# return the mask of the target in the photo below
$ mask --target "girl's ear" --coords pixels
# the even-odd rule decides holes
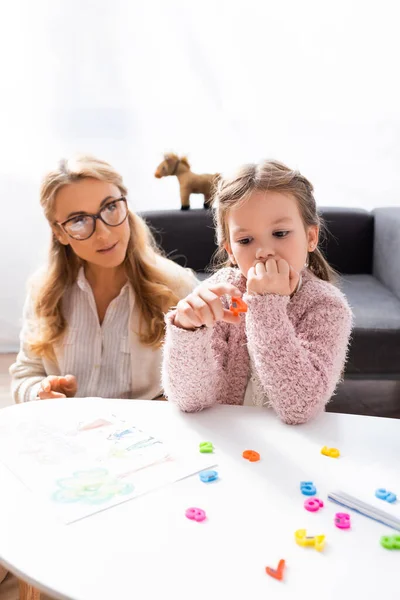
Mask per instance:
[[[52,225],[51,228],[54,235],[59,242],[63,245],[69,245],[69,242],[67,234],[65,233],[59,225]]]
[[[308,252],[313,252],[316,248],[318,246],[319,236],[319,229],[318,225],[311,225],[308,229],[308,233],[307,237],[308,239]]]
[[[236,265],[236,260],[232,252],[232,250],[229,244],[230,243],[225,242],[224,244],[224,248],[228,254],[231,262]]]

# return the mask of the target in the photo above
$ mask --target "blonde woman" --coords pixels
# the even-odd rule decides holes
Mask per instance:
[[[126,188],[121,177],[108,163],[89,156],[60,161],[57,168],[46,175],[41,186],[40,201],[52,231],[51,247],[48,266],[32,279],[25,306],[20,351],[11,369],[13,395],[16,402],[75,396],[155,399],[162,395],[161,376],[161,346],[164,336],[164,314],[195,288],[198,282],[192,272],[179,266],[161,255],[145,222],[128,209]]]

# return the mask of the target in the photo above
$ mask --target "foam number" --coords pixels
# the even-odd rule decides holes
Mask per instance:
[[[349,529],[351,525],[350,519],[350,515],[347,513],[336,513],[334,522],[335,522],[336,527],[342,529]]]
[[[202,453],[212,453],[214,449],[213,445],[211,442],[207,442],[201,442],[199,445],[199,451]]]
[[[316,512],[321,508],[325,505],[324,504],[323,501],[322,501],[317,498],[310,498],[305,500],[304,504],[304,508],[309,511],[312,512]]]
[[[206,519],[206,514],[204,510],[194,507],[192,507],[187,509],[185,515],[188,519],[200,522]]]
[[[218,479],[218,472],[214,470],[208,470],[206,471],[200,472],[199,475],[201,481],[206,483],[214,481]]]
[[[340,455],[340,453],[338,449],[336,448],[329,448],[326,446],[324,446],[321,450],[321,454],[322,454],[326,456],[334,458],[338,458]]]
[[[323,550],[325,545],[325,535],[307,536],[305,529],[300,529],[295,532],[295,540],[298,545],[304,547],[313,547],[319,552]]]
[[[302,494],[308,496],[312,496],[316,494],[316,489],[312,481],[303,481],[301,482],[300,483],[300,489]]]
[[[267,574],[276,579],[280,581],[282,581],[283,577],[283,573],[285,568],[285,560],[281,559],[278,564],[278,565],[277,569],[271,569],[273,568],[267,566],[265,569]]]
[[[237,297],[232,297],[231,301],[230,310],[234,315],[234,316],[238,316],[240,312],[241,313],[246,313],[247,311],[247,305],[241,298]]]
[[[383,488],[376,489],[375,496],[378,498],[386,501],[390,503],[392,503],[396,502],[397,498],[397,497],[394,493],[390,492]]]
[[[382,536],[380,539],[380,544],[385,548],[391,550],[400,550],[400,535],[395,535],[391,536]]]
[[[257,452],[253,450],[244,450],[242,454],[243,458],[251,462],[256,462],[260,460],[260,454]]]

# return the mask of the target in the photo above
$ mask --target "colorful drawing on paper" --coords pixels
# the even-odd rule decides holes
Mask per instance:
[[[0,438],[1,461],[42,501],[48,502],[64,523],[71,523],[126,501],[214,466],[215,462],[181,443],[172,447],[131,421],[120,417],[113,413],[100,414],[86,410],[84,415],[77,404],[74,412],[69,408],[51,415],[51,411],[39,411],[34,419],[18,420],[12,412],[6,434]]]
[[[81,502],[87,504],[100,504],[111,500],[117,496],[130,494],[134,489],[134,485],[128,482],[123,482],[109,473],[107,469],[98,468],[93,470],[78,471],[74,472],[72,477],[60,479],[56,482],[59,488],[53,495],[53,501],[60,503],[66,503]]]
[[[114,432],[108,436],[108,439],[111,440],[115,441],[119,441],[128,437],[132,437],[136,435],[138,430],[134,427],[129,427],[131,428],[123,429],[124,430]]]
[[[79,424],[78,427],[78,431],[85,431],[99,428],[105,426],[112,425],[112,422],[104,419],[96,419],[96,420],[89,422],[85,424]]]

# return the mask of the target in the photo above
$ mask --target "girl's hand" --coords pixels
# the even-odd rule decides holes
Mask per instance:
[[[38,397],[41,399],[49,399],[65,397],[74,397],[77,391],[77,382],[75,377],[71,375],[64,376],[49,376],[41,382],[41,386],[38,393]]]
[[[247,275],[247,292],[250,294],[271,294],[286,295],[290,296],[295,290],[299,281],[299,275],[283,258],[277,261],[273,259],[268,259],[265,263],[259,262],[253,267],[250,268]]]
[[[177,310],[174,320],[174,325],[182,329],[193,330],[203,326],[212,327],[216,321],[223,321],[233,324],[240,324],[240,316],[236,316],[229,310],[225,309],[221,301],[221,296],[225,295],[242,297],[242,293],[233,285],[225,283],[210,285],[204,283],[197,287],[193,292],[183,299],[177,305]]]

